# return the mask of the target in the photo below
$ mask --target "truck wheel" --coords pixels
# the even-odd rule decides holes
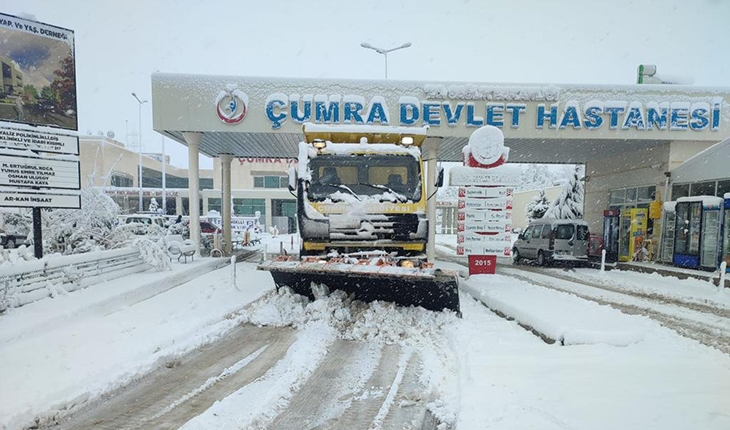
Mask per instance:
[[[512,251],[513,263],[515,264],[519,264],[521,257],[517,248],[514,248]]]
[[[544,254],[542,250],[541,249],[538,253],[537,258],[537,264],[540,266],[544,266],[545,264],[545,259]]]

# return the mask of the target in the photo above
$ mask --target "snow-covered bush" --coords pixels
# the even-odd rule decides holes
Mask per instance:
[[[139,250],[142,258],[146,263],[158,270],[166,270],[170,268],[169,258],[164,249],[164,245],[162,241],[154,242],[146,238],[138,238],[132,241],[132,247],[133,247]]]
[[[550,206],[543,217],[545,218],[568,219],[579,219],[583,217],[584,187],[580,178],[581,166],[576,166],[572,174],[564,185],[560,195]]]
[[[187,219],[182,221],[179,223],[175,223],[171,224],[168,228],[168,235],[181,235],[185,238],[189,238],[189,220]]]
[[[539,219],[543,217],[545,213],[549,208],[550,204],[545,194],[545,190],[543,189],[526,205],[525,210],[526,217],[530,220]]]
[[[32,230],[32,215],[30,210],[24,209],[10,212],[6,210],[0,212],[0,228],[8,234],[16,236],[26,236],[31,234]]]
[[[96,250],[112,249],[119,239],[114,230],[119,214],[119,208],[115,202],[101,190],[94,188],[89,188],[81,191],[81,210],[69,209],[46,211],[42,212],[42,224],[45,249],[44,253],[76,254]]]

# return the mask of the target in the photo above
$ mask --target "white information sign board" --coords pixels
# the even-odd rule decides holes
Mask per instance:
[[[512,204],[513,202],[511,198],[460,198],[458,204],[460,209],[464,209],[468,210],[473,209],[498,209],[502,210],[507,209],[512,209]]]
[[[493,255],[509,257],[511,254],[511,245],[503,246],[499,246],[495,244],[485,243],[466,243],[457,245],[457,255]]]
[[[482,221],[478,222],[470,221],[459,222],[457,225],[457,232],[486,232],[490,233],[511,232],[512,228],[512,224],[506,220],[498,220],[496,221]]]
[[[512,197],[514,190],[512,187],[460,187],[458,196],[461,198],[480,198],[503,197]]]
[[[13,127],[2,127],[0,130],[0,148],[28,150],[62,154],[79,155],[79,141],[78,137],[74,135],[64,134],[42,131],[27,130]]]
[[[7,155],[0,155],[0,185],[15,187],[35,187],[57,189],[80,189],[80,177],[79,162],[60,159],[33,157],[23,157]]]
[[[81,209],[81,200],[80,195],[41,194],[22,192],[15,193],[5,192],[0,192],[0,207],[26,207],[30,208],[35,207],[69,209]]]
[[[476,186],[515,186],[520,183],[522,171],[519,166],[511,165],[502,165],[497,167],[486,169],[462,166],[458,166],[451,168],[449,173],[451,186],[465,186],[469,185]]]
[[[470,211],[460,210],[458,213],[458,221],[481,221],[504,220],[509,220],[511,223],[511,211],[504,211],[476,210]]]

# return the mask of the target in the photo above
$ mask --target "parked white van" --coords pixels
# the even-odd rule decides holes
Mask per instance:
[[[589,235],[588,224],[582,220],[546,219],[539,219],[533,221],[519,236],[512,249],[513,262],[518,263],[522,259],[535,260],[539,266],[555,261],[578,262],[584,262],[588,260],[587,254]]]

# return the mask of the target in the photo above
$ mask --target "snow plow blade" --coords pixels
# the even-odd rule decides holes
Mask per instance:
[[[312,283],[326,285],[330,291],[339,290],[354,294],[355,299],[368,302],[377,300],[392,302],[401,306],[420,306],[431,311],[441,311],[446,309],[459,313],[458,281],[456,273],[432,268],[409,268],[390,265],[374,265],[368,262],[346,263],[339,261],[303,261],[282,259],[263,263],[258,266],[258,270],[265,270],[270,272],[278,289],[282,287],[290,287],[295,293],[313,298]]]

